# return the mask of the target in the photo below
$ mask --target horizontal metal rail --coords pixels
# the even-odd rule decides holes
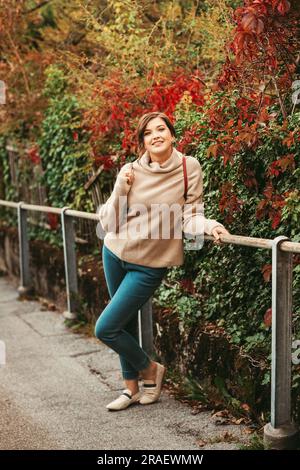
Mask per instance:
[[[221,241],[225,243],[243,246],[247,246],[255,248],[259,248],[272,250],[273,239],[267,239],[234,235],[221,235]],[[22,210],[36,211],[56,214],[61,215],[64,209],[62,208],[54,208],[50,206],[41,206],[24,203],[22,203]],[[66,215],[76,218],[82,218],[92,220],[99,222],[99,215],[95,213],[90,213],[74,210],[67,208],[65,212]],[[300,253],[300,243],[288,241],[284,241],[281,245],[280,249],[283,251],[293,253]],[[18,209],[19,203],[1,200],[0,201],[0,206],[4,206]],[[210,235],[205,235],[205,240],[212,240],[215,238]]]

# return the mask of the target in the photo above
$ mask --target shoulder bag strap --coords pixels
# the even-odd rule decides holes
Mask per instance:
[[[185,200],[187,196],[188,184],[188,180],[186,166],[186,157],[184,156],[182,156],[183,169],[184,179],[184,198]]]

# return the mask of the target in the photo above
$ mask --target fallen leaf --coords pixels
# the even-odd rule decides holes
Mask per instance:
[[[196,445],[198,445],[199,447],[203,447],[208,443],[201,439],[197,441],[196,440]]]
[[[243,433],[246,434],[251,434],[255,431],[249,428],[247,428],[243,430]]]
[[[246,411],[249,412],[250,410],[250,408],[248,404],[245,403],[241,405],[241,408]]]
[[[230,420],[227,418],[225,418],[223,419],[220,418],[215,421],[215,425],[226,425],[230,424]]]
[[[230,442],[235,440],[235,438],[230,432],[226,431],[223,435],[223,440],[227,442]]]

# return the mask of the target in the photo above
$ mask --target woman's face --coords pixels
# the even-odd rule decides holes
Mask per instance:
[[[171,133],[170,130],[163,119],[158,117],[150,120],[145,129],[144,134],[144,148],[152,154],[164,154],[171,148],[174,138]]]

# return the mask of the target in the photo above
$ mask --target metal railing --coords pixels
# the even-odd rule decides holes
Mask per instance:
[[[291,242],[286,236],[277,236],[274,240],[232,235],[221,235],[221,242],[225,243],[272,250],[272,354],[271,377],[271,421],[264,427],[264,441],[269,448],[278,449],[293,448],[298,439],[298,431],[292,421],[291,404],[291,369],[292,347],[292,253],[300,253],[300,243]],[[20,260],[20,285],[18,291],[22,295],[31,289],[31,283],[29,265],[29,245],[27,231],[27,211],[37,211],[57,214],[61,216],[66,283],[67,299],[67,311],[63,313],[66,318],[76,318],[78,294],[75,236],[73,224],[74,218],[85,218],[99,222],[98,214],[89,213],[72,210],[67,207],[59,208],[33,205],[22,202],[17,203],[8,201],[0,200],[0,206],[17,209],[18,215],[19,248]],[[139,334],[140,344],[150,355],[153,350],[152,309],[152,296],[139,311]],[[213,236],[205,235],[204,240],[214,240]]]

